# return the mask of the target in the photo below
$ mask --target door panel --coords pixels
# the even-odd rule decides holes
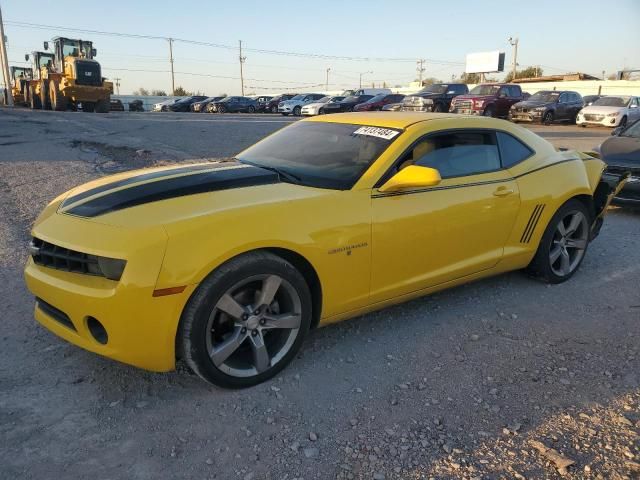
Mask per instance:
[[[394,192],[386,195],[374,189],[372,197],[372,301],[380,301],[442,283],[493,267],[502,257],[504,245],[510,234],[518,212],[520,203],[517,183],[504,170],[483,174],[443,180],[439,186],[415,192]]]

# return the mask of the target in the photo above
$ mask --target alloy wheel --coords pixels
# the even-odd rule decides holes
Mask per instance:
[[[583,212],[579,211],[570,211],[557,224],[551,244],[549,252],[549,260],[551,268],[554,274],[560,277],[565,277],[571,274],[579,265],[584,255],[588,243],[589,233],[588,221]]]
[[[288,281],[276,274],[252,276],[234,285],[221,296],[211,312],[208,319],[206,345],[211,361],[222,372],[235,377],[251,377],[262,373],[273,367],[285,357],[295,343],[302,321],[300,296],[296,290]]]

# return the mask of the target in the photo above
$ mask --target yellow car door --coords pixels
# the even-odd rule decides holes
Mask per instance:
[[[466,129],[432,133],[417,141],[393,166],[372,191],[372,267],[371,300],[375,302],[416,291],[489,269],[498,263],[517,216],[520,202],[517,183],[502,166],[495,132],[481,129],[475,131]],[[437,169],[443,179],[438,185],[421,189],[383,192],[378,189],[387,178],[410,165],[425,166]]]

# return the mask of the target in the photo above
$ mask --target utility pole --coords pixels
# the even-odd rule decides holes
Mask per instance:
[[[326,76],[325,89],[328,93],[329,87],[329,73],[331,70],[331,68],[329,67],[327,68],[326,69]]]
[[[241,89],[241,95],[244,96],[244,87],[243,66],[244,61],[245,63],[246,57],[243,57],[242,52],[242,42],[243,41],[239,40],[239,55],[240,69]]]
[[[1,8],[0,9],[0,55],[2,63],[2,68],[3,72],[5,89],[7,101],[7,106],[13,106],[13,100],[11,86],[11,80],[9,71],[8,60],[5,41],[4,26],[3,24]]]
[[[116,95],[119,95],[119,91],[120,83],[121,78],[114,78],[114,80],[116,88]]]
[[[174,65],[173,53],[172,48],[173,40],[174,39],[170,38],[168,39],[169,43],[170,56],[171,78],[171,84],[172,86],[171,91],[171,95],[174,95],[175,90],[175,86]]]
[[[362,86],[362,79],[363,75],[370,74],[374,73],[371,71],[366,71],[368,72],[363,72],[359,74],[359,87],[361,90]]]
[[[424,59],[420,59],[416,62],[417,64],[417,71],[419,76],[419,80],[420,86],[422,86],[423,74],[426,70],[425,64],[426,60]]]
[[[508,40],[510,44],[510,45],[514,47],[513,50],[513,57],[512,78],[512,82],[515,81],[517,72],[517,57],[519,40],[517,37],[514,39],[510,36]]]

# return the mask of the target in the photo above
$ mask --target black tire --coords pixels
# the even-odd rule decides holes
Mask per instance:
[[[81,102],[82,104],[82,111],[90,113],[95,111],[96,105],[94,102]]]
[[[278,112],[278,107],[279,106],[275,105],[271,107],[270,112],[274,114],[277,114]]]
[[[109,98],[105,99],[102,99],[95,103],[95,112],[98,113],[108,113],[110,110],[110,99]]]
[[[299,350],[310,327],[312,316],[312,302],[309,288],[300,272],[284,259],[268,252],[256,251],[232,259],[215,270],[204,280],[189,300],[181,316],[177,347],[189,367],[198,375],[206,381],[224,388],[246,388],[260,383],[276,375],[292,360]],[[220,314],[225,322],[238,322],[231,317],[216,309],[222,299],[238,285],[260,275],[265,276],[276,276],[283,280],[282,286],[286,283],[288,291],[296,293],[299,300],[300,315],[300,323],[296,331],[289,332],[288,348],[274,366],[270,364],[273,357],[269,351],[269,366],[264,371],[246,376],[230,374],[216,366],[208,351],[213,341],[220,341],[219,345],[225,343],[228,339],[219,340],[215,338],[216,329],[221,330],[224,324],[218,323],[212,328],[211,319]],[[248,331],[245,327],[239,346],[234,346],[233,353],[224,359],[221,366],[231,371],[225,363],[235,355],[246,355],[246,348],[253,344]],[[272,306],[278,302],[278,294],[274,294]],[[245,317],[242,322],[251,322],[253,317]],[[281,329],[267,330],[276,333],[285,331]],[[271,338],[266,333],[264,344]],[[244,351],[242,350],[244,342],[249,342]]]
[[[33,110],[37,109],[41,109],[42,107],[39,95],[36,95],[35,90],[35,85],[31,85],[29,86],[30,98],[30,108]]]
[[[218,107],[217,112],[221,114],[222,114],[227,112],[227,108],[223,105],[221,103]]]
[[[51,109],[57,111],[66,111],[67,107],[67,99],[60,91],[58,87],[58,82],[54,80],[49,82],[49,96],[51,104]]]
[[[283,116],[287,116],[290,114],[288,113],[283,112],[282,114]]]
[[[255,107],[253,106],[249,106],[248,109],[248,113],[252,114],[255,113]]]
[[[483,116],[488,117],[494,117],[494,106],[492,105],[490,105],[486,107],[486,108],[483,112]]]
[[[554,117],[553,112],[549,111],[548,111],[546,112],[545,112],[542,119],[542,123],[545,125],[550,125],[553,123],[554,119]]]
[[[445,111],[445,110],[442,104],[440,103],[436,103],[434,107],[433,112],[437,113],[441,113]]]
[[[296,116],[300,116],[301,114],[301,107],[299,106],[295,106],[293,110],[293,115]]]
[[[527,273],[544,281],[551,284],[557,284],[566,281],[572,277],[579,268],[585,256],[588,247],[590,236],[591,214],[582,202],[576,199],[571,199],[561,206],[549,222],[542,237],[535,255],[533,259],[526,269]],[[575,213],[583,215],[586,222],[585,226],[581,224],[579,228],[586,228],[584,248],[578,249],[582,252],[575,265],[565,274],[559,274],[553,266],[553,262],[551,259],[551,248],[558,245],[556,239],[557,231],[560,221]]]
[[[42,110],[51,110],[51,106],[49,96],[49,82],[46,80],[41,80],[40,85],[40,102]]]

